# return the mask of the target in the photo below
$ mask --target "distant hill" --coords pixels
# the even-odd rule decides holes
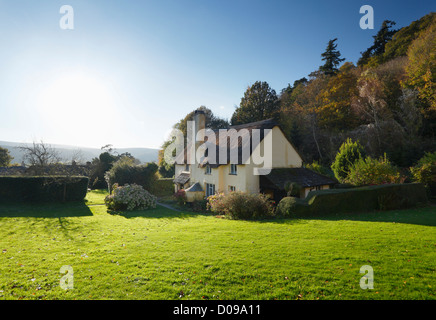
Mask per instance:
[[[98,148],[90,148],[74,146],[50,144],[50,146],[58,151],[61,157],[64,161],[68,161],[72,159],[73,155],[79,151],[80,151],[80,157],[81,162],[91,161],[94,158],[99,156],[103,151]],[[158,149],[146,148],[113,148],[119,154],[128,152],[142,163],[153,162],[157,162],[158,158]],[[8,149],[13,158],[12,163],[16,163],[21,164],[23,157],[23,152],[16,147],[24,145],[31,145],[31,143],[20,143],[14,142],[0,141],[0,147]]]

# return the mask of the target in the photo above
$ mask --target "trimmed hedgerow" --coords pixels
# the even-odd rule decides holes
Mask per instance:
[[[414,184],[395,184],[346,189],[334,189],[310,192],[306,199],[298,199],[290,197],[286,197],[281,200],[277,207],[276,213],[281,216],[286,217],[301,217],[316,216],[334,214],[343,214],[372,211],[375,210],[388,210],[409,208],[428,203],[427,195],[423,184]]]
[[[155,180],[151,190],[153,194],[159,197],[164,196],[171,196],[174,192],[174,185],[173,178],[162,178]]]
[[[79,201],[84,199],[86,195],[89,179],[86,177],[50,176],[38,177],[25,177],[21,176],[17,177],[6,176],[4,177],[0,177],[0,201],[35,202],[45,202],[68,201]]]

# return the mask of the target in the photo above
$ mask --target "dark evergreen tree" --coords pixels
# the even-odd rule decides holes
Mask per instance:
[[[333,75],[337,73],[340,62],[344,61],[346,59],[344,58],[340,58],[341,54],[339,50],[336,50],[337,46],[336,42],[337,38],[334,39],[329,41],[325,52],[321,54],[323,62],[324,60],[325,64],[320,67],[320,71],[324,72],[325,75]]]
[[[237,107],[231,118],[232,125],[240,124],[259,121],[271,118],[275,118],[278,114],[279,108],[279,101],[275,90],[271,89],[267,82],[256,81],[252,86],[248,87],[242,99],[239,107]]]
[[[373,35],[374,41],[373,45],[365,51],[361,53],[361,57],[358,61],[357,64],[360,66],[367,64],[370,58],[383,55],[385,51],[385,47],[387,43],[391,40],[393,36],[397,31],[391,29],[396,23],[393,21],[388,20],[384,20],[380,29],[374,37]]]

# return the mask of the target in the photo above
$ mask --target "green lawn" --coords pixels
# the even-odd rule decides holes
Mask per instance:
[[[435,269],[436,253],[436,207],[362,214],[355,217],[326,217],[322,219],[254,221],[240,221],[218,218],[213,215],[177,212],[161,207],[147,211],[140,211],[117,215],[109,214],[102,205],[105,192],[91,192],[86,203],[42,205],[0,205],[0,299],[269,299],[435,299],[436,279]],[[359,271],[362,265],[371,265],[374,271],[374,289],[362,290],[358,284],[362,275]],[[63,290],[59,284],[61,278],[60,267],[70,265],[74,272],[74,289]]]

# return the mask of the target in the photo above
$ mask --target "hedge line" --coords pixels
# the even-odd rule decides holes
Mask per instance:
[[[40,177],[14,177],[6,176],[4,177],[0,177],[0,201],[38,202],[63,201],[77,201],[82,200],[85,198],[87,191],[89,179],[86,177],[68,177],[62,176]]]
[[[152,186],[151,191],[154,195],[159,197],[164,196],[170,196],[174,194],[174,184],[173,182],[174,178],[161,178],[154,181],[154,185]]]
[[[423,184],[411,183],[413,184],[393,184],[363,187],[348,189],[334,189],[310,192],[306,198],[302,199],[291,197],[285,197],[279,203],[277,209],[277,213],[282,216],[289,217],[303,217],[333,214],[337,214],[361,212],[377,210],[388,210],[409,208],[428,203],[427,193]]]

